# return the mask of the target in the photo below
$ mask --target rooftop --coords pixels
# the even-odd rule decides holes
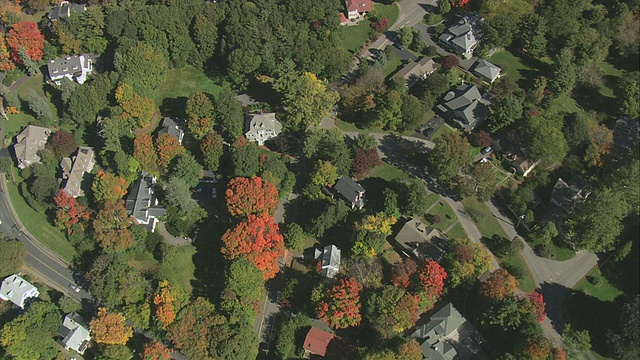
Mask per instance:
[[[326,355],[326,351],[330,341],[333,339],[333,335],[329,333],[319,329],[315,327],[312,327],[307,334],[305,338],[303,346],[304,350],[313,354],[318,355],[323,357]]]

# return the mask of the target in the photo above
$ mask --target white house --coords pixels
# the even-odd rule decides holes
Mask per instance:
[[[341,260],[341,251],[334,245],[328,245],[321,249],[319,248],[315,249],[314,259],[320,261],[321,261],[321,274],[325,277],[332,278],[339,273],[340,264]]]
[[[0,299],[7,301],[10,301],[20,308],[24,308],[25,302],[31,298],[35,298],[39,296],[39,292],[37,288],[16,274],[14,274],[4,279],[0,287]]]
[[[49,76],[54,83],[61,86],[61,79],[66,77],[70,80],[74,80],[81,84],[82,84],[86,81],[88,76],[93,72],[92,60],[90,56],[86,54],[70,56],[63,58],[56,58],[55,60],[51,60],[47,65]]]
[[[247,129],[244,136],[250,141],[257,141],[259,145],[264,145],[264,142],[278,136],[282,130],[282,125],[275,117],[275,113],[269,113],[265,114],[250,114],[248,118]]]
[[[82,355],[87,348],[91,340],[90,331],[84,320],[79,314],[74,312],[67,314],[58,330],[59,338],[57,342],[67,350],[72,350]]]
[[[365,15],[372,10],[372,4],[371,0],[346,0],[346,5],[348,17],[348,20],[359,20],[364,19]]]
[[[128,214],[132,216],[137,224],[141,224],[148,225],[151,232],[154,232],[159,217],[166,216],[166,209],[159,205],[158,199],[154,192],[154,186],[156,182],[156,177],[145,172],[141,172],[141,177],[133,183],[129,189],[125,204]]]

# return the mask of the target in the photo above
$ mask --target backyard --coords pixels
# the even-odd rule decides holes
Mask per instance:
[[[220,90],[220,86],[210,78],[201,70],[189,67],[178,69],[171,69],[167,71],[167,75],[165,81],[160,85],[155,94],[155,101],[157,105],[161,105],[164,99],[170,98],[187,97],[198,91],[214,95],[217,95]]]
[[[356,54],[363,44],[369,39],[369,35],[372,30],[371,25],[371,21],[367,19],[361,21],[358,25],[350,26],[341,26],[339,32],[342,42],[343,47],[353,54]],[[377,14],[387,19],[389,27],[395,22],[399,14],[399,10],[396,4],[374,4],[374,9]]]

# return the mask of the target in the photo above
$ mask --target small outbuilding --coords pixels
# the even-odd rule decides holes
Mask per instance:
[[[332,278],[339,273],[340,264],[341,260],[341,250],[334,245],[329,245],[322,248],[316,248],[314,255],[314,259],[321,262],[321,275],[328,278]]]
[[[480,59],[474,64],[472,68],[472,72],[477,76],[481,78],[491,84],[500,77],[501,73],[501,68],[495,65],[484,59]]]

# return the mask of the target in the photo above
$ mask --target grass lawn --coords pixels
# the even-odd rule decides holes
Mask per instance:
[[[535,287],[534,282],[520,253],[511,256],[501,257],[498,258],[499,263],[504,267],[508,269],[520,269],[516,272],[521,275],[517,277],[519,282],[518,288],[526,292],[532,291]]]
[[[509,52],[509,51],[504,50],[497,52],[488,59],[490,62],[495,64],[507,71],[507,76],[511,77],[514,81],[518,82],[522,78],[527,77],[522,73],[525,71],[533,71],[534,69],[522,63],[522,60]]]
[[[440,195],[439,195],[435,193],[429,193],[427,196],[426,205],[427,203],[426,208],[428,208],[440,199]]]
[[[375,177],[383,179],[390,182],[396,180],[408,180],[412,177],[407,173],[393,166],[386,163],[382,163],[384,164],[380,165],[373,169],[368,177],[370,178]]]
[[[445,124],[444,124],[432,135],[431,139],[432,141],[434,140],[446,132],[455,132],[455,130]]]
[[[162,278],[166,278],[171,283],[179,286],[189,294],[192,292],[191,280],[195,279],[194,273],[195,267],[192,259],[197,249],[193,245],[189,244],[176,247],[176,255],[175,260],[170,264],[163,265],[160,267],[159,274]]]
[[[387,62],[385,66],[382,71],[385,78],[395,72],[403,65],[400,58],[393,52],[391,56],[388,57]]]
[[[583,279],[576,285],[575,289],[581,291],[602,301],[612,301],[617,297],[624,293],[611,284],[600,272],[599,268],[595,268]]]
[[[341,26],[339,30],[339,34],[342,41],[342,47],[346,49],[353,54],[357,53],[362,45],[369,39],[369,34],[372,30],[371,26],[371,22],[367,19],[366,19],[353,26]]]
[[[360,132],[364,130],[358,128],[355,124],[348,122],[342,120],[336,117],[335,121],[335,125],[341,130],[345,132]]]
[[[6,124],[5,130],[5,134],[6,138],[12,138],[18,134],[21,130],[23,128],[37,119],[32,116],[21,111],[21,114],[9,115],[8,114],[9,120]]]
[[[380,15],[388,20],[388,26],[390,27],[394,24],[398,17],[399,13],[399,9],[396,3],[391,4],[373,4],[376,13]]]
[[[385,244],[382,257],[388,264],[392,265],[396,265],[402,262],[402,258],[389,243],[390,242],[385,242]]]
[[[549,112],[576,113],[583,111],[577,104],[575,100],[568,95],[563,95],[551,101],[549,108]]]
[[[451,239],[464,239],[468,238],[466,233],[464,229],[461,224],[456,224],[448,233],[446,233],[447,237]]]
[[[160,105],[164,99],[168,98],[187,97],[197,91],[210,94],[215,95],[220,91],[220,86],[212,80],[201,70],[189,67],[178,69],[170,69],[167,73],[166,79],[155,92],[155,101],[157,105]]]
[[[616,78],[620,78],[624,73],[624,71],[617,68],[613,64],[606,62],[602,61],[598,63],[598,67],[602,70],[605,76],[605,80],[603,85],[599,89],[600,94],[606,97],[614,97],[613,86],[612,88],[612,83]]]
[[[10,182],[7,184],[10,197],[17,214],[27,230],[44,245],[55,253],[61,258],[69,263],[77,253],[71,244],[66,238],[63,232],[51,225],[46,215],[31,208],[20,194],[16,185]]]
[[[20,100],[27,102],[29,96],[30,90],[34,90],[38,94],[45,97],[48,101],[53,114],[57,118],[58,111],[55,105],[51,101],[51,94],[45,94],[43,87],[45,86],[43,75],[39,73],[39,75],[30,77],[16,89],[19,96]],[[30,115],[24,113],[17,116],[28,117],[32,120],[36,120]],[[23,112],[28,111],[28,108],[22,108],[21,111]],[[9,115],[12,116],[16,116],[16,115]]]
[[[432,223],[427,220],[430,225],[442,231],[446,230],[451,225],[458,220],[453,210],[449,205],[441,201],[440,200],[429,212],[428,210],[427,215],[439,215],[441,219],[441,223]],[[429,216],[425,216],[425,218],[429,219]]]
[[[497,221],[492,215],[491,212],[485,204],[472,197],[467,197],[462,202],[469,213],[476,223],[481,233],[484,237],[491,238],[496,234],[503,237],[507,237]]]
[[[442,14],[431,13],[427,18],[428,19],[423,20],[423,23],[429,26],[435,25],[443,21],[444,17]]]

